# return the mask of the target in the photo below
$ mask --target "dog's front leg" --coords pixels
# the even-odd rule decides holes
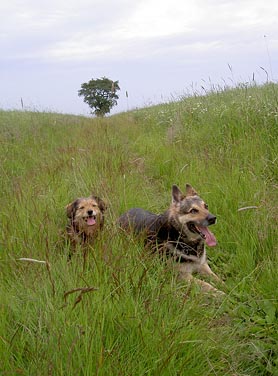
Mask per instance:
[[[207,263],[205,263],[201,265],[200,266],[198,269],[198,273],[202,275],[208,276],[214,278],[214,280],[222,284],[224,284],[224,283],[211,269]]]
[[[202,292],[209,292],[214,294],[215,295],[222,295],[225,293],[212,286],[210,283],[206,282],[194,277],[192,274],[193,273],[197,271],[191,263],[182,263],[184,264],[179,264],[176,266],[177,270],[179,273],[179,279],[185,280],[189,282],[197,283],[200,287]],[[211,273],[215,274],[211,271],[211,270],[207,264],[208,268],[204,267],[203,272],[205,270],[204,274],[209,275],[207,274],[212,275]]]
[[[180,272],[179,274],[179,278],[185,280],[189,282],[193,282],[198,284],[203,292],[210,292],[216,295],[219,294],[224,294],[223,292],[214,287],[210,284],[207,282],[206,282],[194,277],[191,273],[187,272]]]

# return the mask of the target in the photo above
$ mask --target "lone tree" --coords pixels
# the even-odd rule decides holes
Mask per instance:
[[[117,101],[119,97],[116,92],[120,89],[118,81],[113,81],[105,77],[103,77],[99,79],[92,79],[87,83],[83,83],[80,90],[78,91],[78,95],[84,97],[84,102],[88,104],[93,111],[91,112],[99,117],[103,117],[105,114],[109,113],[113,106],[117,105]]]

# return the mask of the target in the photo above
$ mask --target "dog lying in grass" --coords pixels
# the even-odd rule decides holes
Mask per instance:
[[[201,287],[202,291],[222,292],[218,290],[209,283],[193,277],[194,272],[212,277],[217,281],[221,282],[220,278],[212,271],[207,262],[205,245],[212,247],[216,245],[216,238],[207,227],[216,223],[216,216],[209,212],[207,204],[200,198],[195,190],[191,185],[187,184],[185,194],[174,184],[172,188],[172,202],[168,210],[163,213],[158,215],[140,208],[134,208],[121,215],[119,219],[120,227],[125,230],[130,230],[138,234],[143,234],[146,239],[146,245],[150,247],[153,251],[157,251],[171,258],[175,261],[175,266],[179,273],[180,278],[187,280],[195,280]]]
[[[69,222],[67,226],[67,233],[71,241],[72,245],[81,244],[92,244],[94,240],[103,228],[104,224],[104,213],[106,209],[106,205],[104,201],[100,198],[96,196],[92,195],[90,197],[84,198],[78,198],[74,201],[66,206],[66,211]]]

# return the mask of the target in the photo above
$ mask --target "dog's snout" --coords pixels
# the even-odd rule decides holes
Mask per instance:
[[[216,216],[212,215],[214,214],[209,214],[207,218],[209,225],[215,224],[216,222],[216,218],[217,220]]]
[[[87,213],[90,217],[91,216],[93,215],[93,210],[88,210]]]

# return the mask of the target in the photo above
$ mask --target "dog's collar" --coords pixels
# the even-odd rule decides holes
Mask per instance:
[[[183,242],[182,239],[181,240],[175,241],[169,241],[174,247],[176,249],[182,254],[181,256],[176,258],[177,263],[178,262],[187,262],[191,260],[189,259],[184,259],[183,260],[182,255],[187,256],[193,256],[199,258],[203,255],[205,249],[203,241],[199,241],[194,243],[190,243],[190,244]],[[171,251],[169,255],[170,257],[171,255]]]

